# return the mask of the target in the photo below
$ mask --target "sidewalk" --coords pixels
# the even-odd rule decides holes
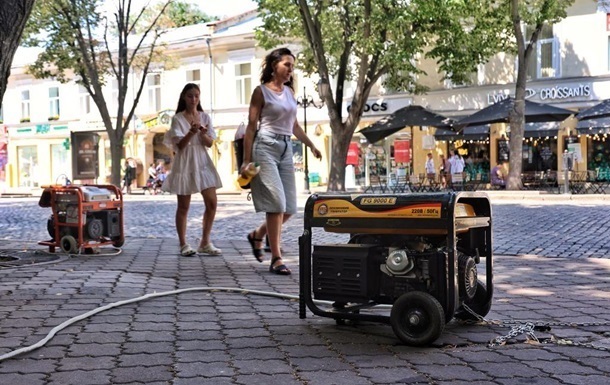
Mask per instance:
[[[309,315],[305,320],[298,319],[298,303],[293,300],[250,294],[248,289],[298,296],[298,257],[295,245],[288,245],[285,261],[293,270],[293,276],[285,277],[269,274],[267,264],[256,263],[245,240],[219,241],[224,256],[183,258],[176,255],[177,243],[172,239],[130,238],[119,255],[76,256],[53,264],[0,270],[0,355],[38,342],[55,326],[98,307],[147,294],[194,288],[199,289],[178,294],[169,294],[110,309],[68,326],[41,348],[0,362],[1,383],[14,385],[121,384],[308,384],[471,384],[609,384],[610,365],[608,361],[610,313],[610,259],[564,260],[530,256],[496,256],[494,271],[495,299],[488,319],[514,320],[553,323],[550,332],[534,332],[543,343],[528,342],[522,333],[501,346],[489,347],[487,342],[510,331],[506,324],[465,325],[452,321],[431,347],[415,348],[401,345],[389,325],[366,323],[338,327],[332,319]],[[0,251],[23,247],[22,241],[0,241]],[[239,288],[239,292],[209,291],[204,287]],[[557,340],[579,346],[557,345]]]

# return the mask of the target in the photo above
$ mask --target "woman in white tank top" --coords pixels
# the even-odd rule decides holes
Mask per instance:
[[[291,135],[293,135],[311,149],[316,158],[321,159],[321,153],[310,140],[296,120],[297,104],[293,94],[292,83],[295,57],[287,48],[279,48],[269,53],[262,63],[261,84],[253,92],[249,108],[248,123],[244,140],[244,157],[240,172],[244,174],[245,167],[252,161],[259,163],[260,173],[252,179],[251,188],[255,211],[266,213],[266,220],[256,229],[247,235],[254,256],[261,263],[264,259],[262,240],[267,234],[272,255],[269,269],[273,274],[288,275],[292,272],[284,265],[280,248],[282,224],[288,220],[297,211],[296,198],[296,187],[292,157]]]

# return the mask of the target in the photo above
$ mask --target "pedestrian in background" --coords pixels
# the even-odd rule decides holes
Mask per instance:
[[[211,232],[217,208],[217,200],[216,189],[223,187],[219,175],[208,153],[207,149],[212,146],[216,135],[209,115],[203,111],[200,102],[200,88],[195,84],[189,83],[183,89],[180,95],[176,114],[172,117],[171,126],[164,137],[164,144],[173,150],[175,154],[171,171],[163,183],[162,190],[172,193],[177,194],[177,208],[175,218],[175,223],[180,245],[180,255],[185,256],[191,256],[197,253],[213,255],[220,255],[222,251],[214,246],[210,239]],[[205,207],[202,224],[202,237],[196,253],[186,241],[186,234],[187,218],[191,200],[191,195],[198,192],[202,194]]]
[[[464,159],[459,155],[458,151],[454,149],[453,151],[452,149],[452,156],[448,159],[450,166],[450,171],[452,175],[457,174],[462,174],[464,170],[465,164]]]
[[[444,190],[447,186],[448,182],[448,177],[450,170],[450,165],[448,161],[443,154],[440,154],[440,163],[439,172],[441,180],[441,186]]]
[[[427,155],[427,159],[425,164],[425,168],[427,177],[428,180],[431,184],[435,182],[436,176],[436,171],[432,153],[430,151]]]
[[[288,48],[279,48],[269,53],[262,62],[261,83],[253,92],[250,103],[246,133],[244,139],[244,159],[239,171],[244,177],[247,165],[251,162],[257,162],[260,166],[260,172],[252,179],[251,188],[255,211],[266,213],[265,221],[256,229],[247,235],[254,257],[260,262],[264,261],[263,240],[267,234],[272,255],[269,270],[273,273],[281,275],[289,275],[292,271],[283,263],[280,245],[281,241],[282,226],[297,210],[296,187],[291,138],[293,134],[304,144],[309,147],[316,158],[321,159],[321,152],[317,149],[296,120],[297,105],[293,88],[293,76],[295,57]]]
[[[124,176],[123,181],[123,191],[127,194],[131,194],[131,186],[136,176],[136,166],[135,162],[131,157],[125,160]]]

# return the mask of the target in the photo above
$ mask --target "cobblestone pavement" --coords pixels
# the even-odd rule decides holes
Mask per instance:
[[[388,325],[365,323],[337,326],[332,319],[309,314],[307,319],[299,319],[297,301],[242,292],[211,291],[206,288],[222,286],[297,296],[299,275],[296,240],[302,231],[302,214],[290,220],[284,242],[285,260],[295,273],[287,278],[269,274],[266,264],[258,264],[251,255],[245,235],[260,219],[243,196],[221,196],[213,240],[224,251],[221,257],[178,258],[173,220],[175,197],[128,196],[125,202],[127,240],[121,253],[114,254],[112,248],[102,248],[102,254],[73,256],[48,264],[0,270],[0,355],[40,342],[54,326],[101,306],[144,295],[191,288],[195,290],[164,295],[112,308],[71,324],[40,348],[0,362],[0,384],[96,384],[350,384],[507,384],[610,384],[610,258],[607,221],[610,216],[610,202],[592,197],[584,200],[492,199],[494,230],[494,300],[489,320],[528,320],[541,323],[552,322],[551,330],[534,332],[540,344],[520,334],[501,346],[488,347],[488,341],[508,333],[507,324],[468,325],[451,321],[440,338],[426,349],[403,346]],[[44,250],[35,241],[47,239],[46,220],[50,211],[37,206],[37,199],[4,199],[0,199],[0,250]],[[200,199],[194,199],[189,225],[189,241],[196,244],[203,207]],[[314,242],[345,242],[344,236],[322,233]]]

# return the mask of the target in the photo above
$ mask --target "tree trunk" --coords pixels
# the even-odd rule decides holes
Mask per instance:
[[[0,106],[4,95],[6,88],[14,55],[19,45],[20,40],[28,18],[32,10],[35,0],[2,0],[0,3]]]
[[[354,129],[349,129],[343,124],[336,125],[331,121],[332,140],[331,155],[331,160],[329,172],[329,178],[327,191],[332,192],[336,192],[345,191],[345,176],[346,160],[347,154],[353,133]]]
[[[531,47],[527,47],[521,29],[521,19],[519,13],[519,0],[511,0],[511,17],[517,44],[517,74],[514,105],[509,115],[510,129],[510,155],[508,179],[506,188],[509,190],[519,190],[522,186],[521,178],[522,166],[522,157],[525,116],[525,98],[528,52],[531,52]]]

